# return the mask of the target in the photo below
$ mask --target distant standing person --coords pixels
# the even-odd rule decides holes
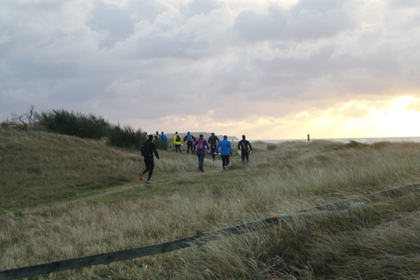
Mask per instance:
[[[212,133],[208,140],[209,143],[211,148],[211,152],[213,160],[214,162],[215,158],[215,155],[216,147],[218,143],[219,142],[220,142],[219,138],[213,133]]]
[[[186,136],[185,136],[183,140],[185,142],[186,140],[187,144],[187,154],[189,154],[189,150],[191,149],[192,154],[194,153],[193,146],[193,144],[195,141],[196,140],[194,136],[188,131]]]
[[[153,139],[153,135],[149,135],[147,141],[142,144],[141,149],[141,154],[144,158],[144,160],[146,168],[140,175],[140,180],[143,181],[143,176],[148,172],[149,172],[147,182],[145,182],[149,184],[153,182],[150,180],[152,176],[154,168],[154,163],[153,152],[159,160],[159,156],[155,145],[152,141]]]
[[[250,152],[252,152],[252,147],[250,143],[245,139],[245,135],[242,135],[242,139],[238,144],[238,149],[242,150],[241,151],[242,161],[243,165],[245,165],[245,160],[246,158],[246,163],[248,163],[248,160]],[[248,148],[249,146],[249,150]]]
[[[178,149],[180,153],[182,153],[181,151],[182,137],[177,133],[179,132],[176,132],[174,138],[174,142],[176,154],[178,151]]]
[[[206,146],[208,150],[210,148],[207,141],[204,139],[202,134],[200,134],[199,137],[199,139],[195,141],[193,146],[195,150],[196,148],[198,158],[199,160],[199,167],[198,165],[199,171],[204,172],[203,166],[206,149]]]
[[[166,143],[168,139],[167,140],[167,136],[164,134],[163,130],[161,133],[160,140],[161,141],[164,143]]]
[[[215,150],[217,154],[220,146],[221,148],[221,153],[223,170],[224,170],[228,167],[229,163],[229,157],[232,153],[232,148],[231,143],[227,140],[227,136],[225,135],[223,138],[223,140],[219,142]]]
[[[159,140],[160,138],[160,136],[157,130],[156,132],[155,139]]]

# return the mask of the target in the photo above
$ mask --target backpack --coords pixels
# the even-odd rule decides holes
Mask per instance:
[[[141,155],[144,156],[149,156],[151,155],[150,146],[149,144],[152,142],[146,142],[142,144],[141,147]]]
[[[245,141],[242,141],[241,145],[241,149],[244,150],[248,149],[247,148],[247,145]]]
[[[192,135],[190,134],[187,135],[187,140],[190,141],[192,140]]]
[[[203,144],[204,140],[199,140],[198,145],[198,149],[205,149],[204,145]]]
[[[177,134],[176,139],[177,143],[178,142],[182,141],[181,136],[180,138],[179,134]]]

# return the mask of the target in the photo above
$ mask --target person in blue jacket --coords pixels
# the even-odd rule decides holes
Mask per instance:
[[[223,140],[219,142],[216,148],[216,152],[217,154],[220,146],[221,148],[221,153],[223,168],[225,170],[229,164],[229,156],[232,155],[232,147],[230,141],[227,140],[227,136],[225,135],[223,138]]]
[[[167,137],[162,130],[161,135],[159,140],[163,142],[164,143],[166,143],[168,139],[167,138]]]

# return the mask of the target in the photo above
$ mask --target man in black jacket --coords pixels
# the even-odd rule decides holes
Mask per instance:
[[[153,135],[149,135],[147,141],[142,144],[141,149],[141,153],[144,158],[146,169],[140,174],[140,178],[141,182],[143,180],[143,176],[148,172],[149,172],[148,178],[146,182],[149,184],[153,182],[150,180],[152,176],[154,168],[154,162],[153,153],[155,154],[158,159],[160,159],[155,145],[152,141],[153,139]]]
[[[214,162],[215,158],[216,147],[219,141],[220,143],[220,140],[219,139],[213,132],[211,136],[210,136],[208,140],[208,145],[209,143],[211,150],[211,154]]]
[[[250,143],[245,139],[245,135],[242,135],[242,139],[238,144],[238,149],[241,150],[242,162],[244,166],[245,164],[245,160],[246,158],[246,163],[248,163],[249,154],[252,152],[252,147]],[[249,145],[249,150],[248,148]]]

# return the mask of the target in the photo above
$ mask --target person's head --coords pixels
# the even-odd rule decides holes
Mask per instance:
[[[215,132],[211,133],[212,136],[216,135],[213,133]]]
[[[200,134],[199,137],[202,138],[203,138],[203,134]]]
[[[190,132],[190,131],[188,131],[187,133],[189,136]]]
[[[245,135],[242,135],[242,139],[245,140]]]
[[[227,138],[226,134],[224,137],[223,135],[223,139],[226,140]]]
[[[175,133],[176,134],[178,134],[177,130]]]
[[[164,133],[162,130],[161,134],[163,135]]]
[[[156,133],[157,136],[159,134],[157,130]]]
[[[154,136],[152,134],[148,136],[149,141],[150,140],[153,140]]]

